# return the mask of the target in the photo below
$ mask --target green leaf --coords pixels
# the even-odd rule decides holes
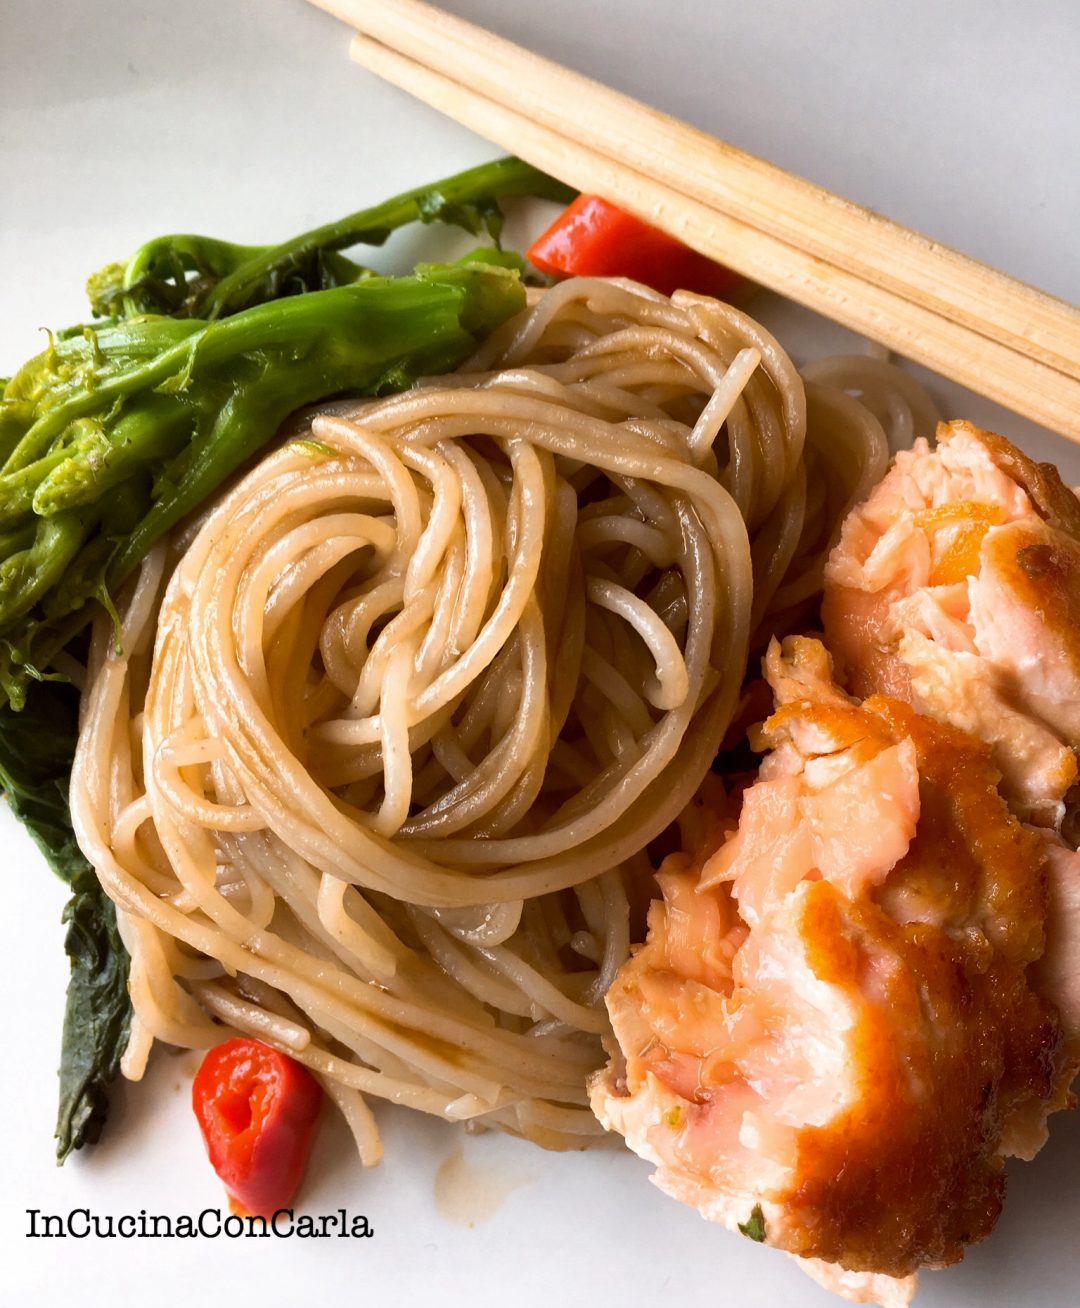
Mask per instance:
[[[27,829],[57,876],[71,887],[72,895],[62,915],[67,927],[65,946],[71,965],[61,1048],[59,1109],[56,1131],[58,1160],[99,1137],[107,1113],[107,1086],[116,1078],[130,1028],[131,1007],[127,990],[128,958],[118,934],[115,911],[76,842],[68,805],[68,786],[77,733],[76,698],[73,686],[35,684],[28,692],[24,709],[17,713],[7,704],[0,708],[0,786],[14,814]]]
[[[127,988],[129,960],[119,934],[114,906],[103,890],[88,863],[75,878],[73,894],[62,915],[67,927],[64,946],[72,962],[63,1027],[59,1101],[56,1134],[58,1162],[62,1163],[71,1151],[99,1140],[108,1114],[107,1087],[116,1079],[129,1036],[132,1011]]]
[[[761,1204],[756,1203],[747,1222],[738,1224],[739,1231],[748,1238],[756,1242],[764,1243],[766,1239],[766,1229]]]
[[[14,815],[28,830],[56,874],[69,886],[87,865],[74,837],[68,809],[67,789],[76,738],[76,707],[73,687],[34,685],[29,690],[25,710],[16,713],[8,704],[0,708],[0,787]]]

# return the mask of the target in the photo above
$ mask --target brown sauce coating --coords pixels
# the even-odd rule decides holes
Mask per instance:
[[[1000,521],[1002,511],[996,506],[974,501],[959,501],[922,511],[914,515],[914,523],[933,539],[932,563],[928,582],[929,586],[950,585],[961,581],[978,571],[980,551],[987,532]],[[941,533],[947,541],[942,548],[935,539]]]
[[[1063,1039],[1053,1009],[1030,989],[1025,969],[1043,953],[1046,883],[1040,842],[1012,818],[997,791],[998,776],[984,747],[965,734],[921,716],[898,702],[875,696],[864,707],[898,739],[912,737],[919,759],[922,811],[913,844],[875,896],[849,901],[827,882],[814,883],[807,898],[804,931],[816,975],[859,995],[855,1091],[850,1106],[827,1126],[800,1132],[795,1186],[781,1199],[797,1217],[790,1251],[841,1263],[845,1268],[905,1275],[924,1265],[944,1265],[961,1259],[965,1245],[988,1236],[1000,1211],[1004,1188],[1000,1142],[1011,1116],[1050,1094]]]
[[[947,439],[951,432],[963,431],[978,438],[988,451],[994,464],[1021,487],[1027,493],[1039,513],[1050,525],[1080,541],[1080,500],[1063,481],[1057,468],[1051,463],[1039,463],[1031,459],[1004,437],[978,428],[967,422],[953,422],[939,427],[938,439]]]

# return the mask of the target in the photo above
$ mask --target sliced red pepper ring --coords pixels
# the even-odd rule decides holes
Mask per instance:
[[[253,1038],[237,1037],[208,1051],[192,1083],[192,1105],[203,1135],[210,1161],[232,1198],[247,1212],[266,1217],[289,1205],[300,1184],[311,1146],[323,1093],[315,1078],[297,1061]]]
[[[527,251],[530,261],[540,270],[552,276],[624,276],[669,296],[679,288],[725,299],[745,284],[745,279],[674,238],[595,195],[579,195]]]

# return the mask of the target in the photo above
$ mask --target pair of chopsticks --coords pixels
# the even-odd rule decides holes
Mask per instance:
[[[310,0],[356,29],[350,52],[354,60],[473,130],[579,190],[601,195],[751,279],[1080,443],[1080,310],[521,47],[418,0]]]

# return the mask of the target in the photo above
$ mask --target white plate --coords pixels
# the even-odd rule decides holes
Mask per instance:
[[[300,1201],[306,1211],[366,1213],[376,1229],[371,1240],[29,1239],[27,1210],[191,1214],[221,1202],[187,1103],[191,1058],[159,1056],[146,1083],[117,1093],[108,1141],[56,1170],[51,1145],[65,969],[58,918],[65,894],[8,814],[0,814],[0,863],[6,895],[0,919],[0,990],[4,1060],[0,1086],[0,1297],[6,1304],[114,1308],[119,1299],[170,1308],[205,1294],[215,1302],[290,1303],[297,1297],[401,1305],[652,1303],[822,1308],[832,1302],[781,1256],[709,1226],[650,1187],[647,1165],[620,1153],[555,1156],[504,1138],[472,1138],[418,1115],[379,1108],[387,1158],[376,1172],[361,1173],[338,1126],[324,1128]],[[161,232],[194,229],[246,241],[278,238],[495,154],[489,146],[350,66],[343,29],[295,1],[212,0],[4,0],[0,61],[0,370],[39,348],[38,327],[80,319],[85,274]],[[1080,299],[1077,251],[1080,11],[1068,0],[1028,7],[910,0],[903,6],[836,0],[682,0],[553,0],[520,9],[491,0],[458,1],[454,8],[1067,298]],[[958,1269],[924,1277],[921,1308],[1003,1305],[1061,1308],[1075,1303],[1080,1197],[1080,1117],[1055,1119],[1050,1146],[1034,1164],[1010,1168],[1010,1198],[996,1234]],[[1079,452],[949,385],[934,385],[947,410],[1000,428],[1080,481]],[[766,297],[754,306],[800,360],[842,344],[845,334]],[[464,1149],[451,1216],[435,1203],[435,1174],[456,1149]]]

